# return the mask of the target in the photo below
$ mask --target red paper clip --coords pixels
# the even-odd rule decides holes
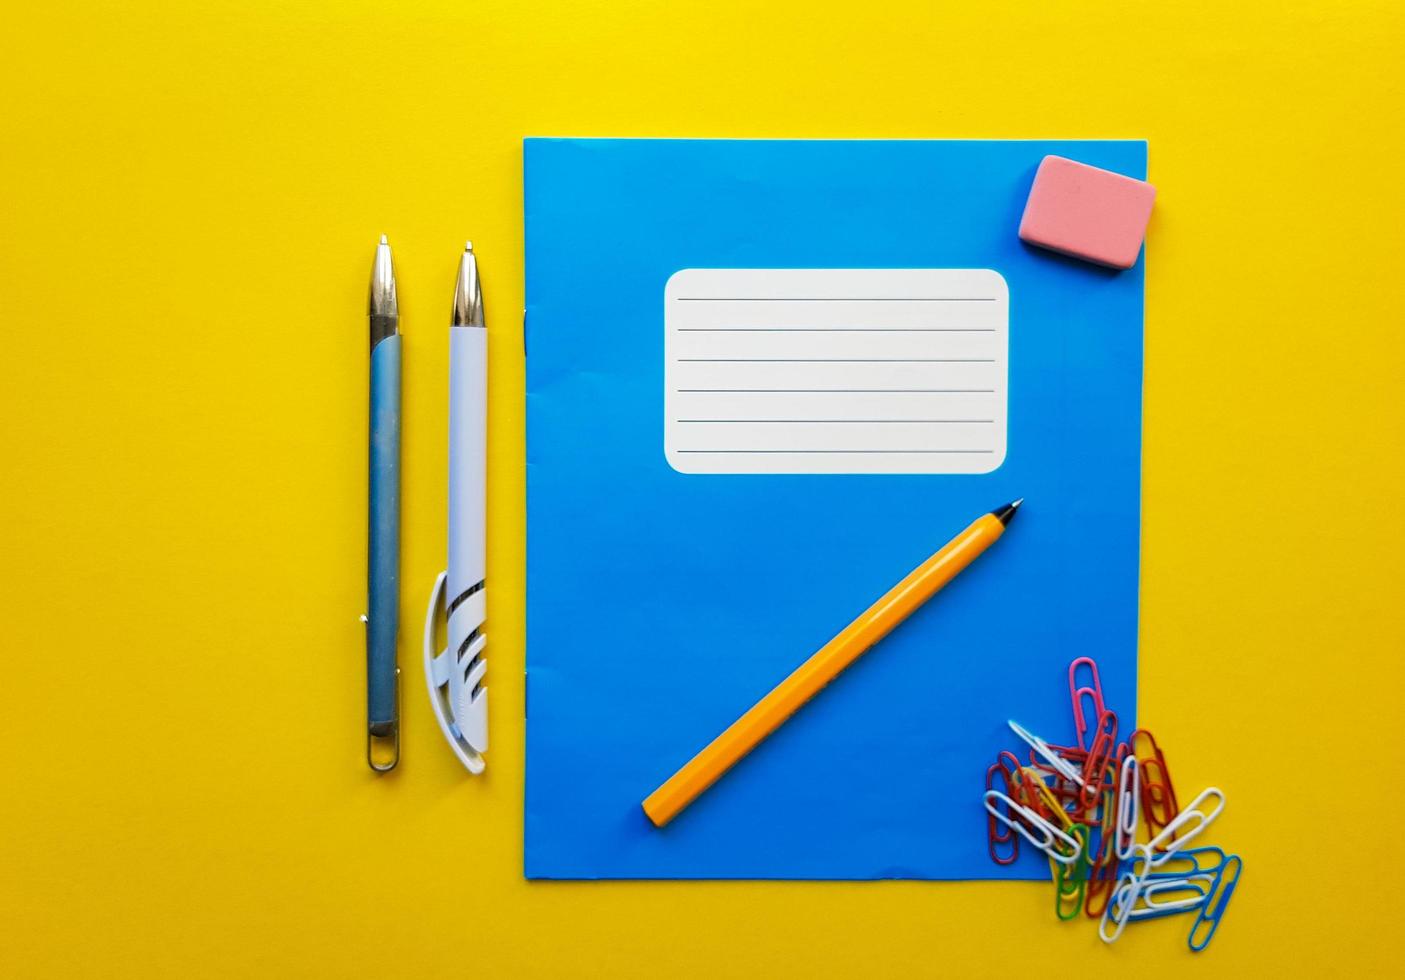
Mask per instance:
[[[1082,802],[1082,786],[1062,779],[1055,774],[1049,773],[1054,776],[1053,784],[1046,784],[1050,792],[1065,808],[1080,811],[1085,809]]]
[[[987,812],[988,832],[988,845],[990,856],[997,864],[1006,865],[1013,863],[1019,856],[1019,839],[1012,825],[1000,823],[993,814]],[[986,790],[999,788],[1010,798],[1015,799],[1014,774],[1019,768],[1019,759],[1009,751],[1001,751],[998,756],[997,761],[987,768],[986,781]],[[1009,853],[1002,857],[1000,852],[1007,848]],[[998,777],[1002,787],[994,785]],[[1009,767],[1005,761],[1007,756],[1009,760]],[[1012,819],[1017,815],[1010,813]]]
[[[1117,876],[1118,863],[1112,850],[1105,841],[1096,863],[1089,871],[1089,880],[1085,896],[1085,912],[1089,918],[1100,919],[1110,899]]]
[[[1090,700],[1092,709],[1091,718],[1095,722],[1106,709],[1096,662],[1090,657],[1079,657],[1072,661],[1069,667],[1068,678],[1078,747],[1086,750],[1085,737],[1089,730],[1088,717],[1083,708],[1083,699]],[[1079,665],[1088,665],[1091,676],[1091,686],[1078,686],[1077,675]]]
[[[1042,757],[1035,750],[1031,749],[1029,755],[1029,766],[1034,769],[1042,775],[1056,778],[1056,786],[1060,783],[1066,783],[1073,786],[1075,791],[1079,788],[1076,782],[1068,779],[1048,761]],[[1084,750],[1066,746],[1047,745],[1047,748],[1064,761],[1071,764],[1070,769],[1079,769],[1086,759],[1087,754]]]
[[[1106,908],[1115,886],[1119,864],[1115,854],[1115,849],[1104,845],[1101,849],[1096,862],[1089,870],[1089,882],[1085,897],[1085,911],[1090,918],[1099,919]]]
[[[1047,784],[1051,793],[1079,819],[1083,819],[1079,814],[1085,811],[1089,813],[1096,809],[1098,796],[1109,782],[1116,780],[1116,767],[1109,761],[1100,781],[1094,778],[1092,788],[1087,790],[1093,801],[1089,804],[1084,795],[1085,786],[1067,779],[1035,751],[1031,750],[1029,767],[1047,779],[1053,780]],[[1088,752],[1083,749],[1069,746],[1047,745],[1050,750],[1063,760],[1080,769],[1080,779],[1086,779],[1086,773],[1081,771],[1088,761]],[[1089,820],[1096,823],[1096,818],[1090,816]]]
[[[1012,799],[1046,819],[1052,817],[1044,798],[1037,790],[1034,784],[1041,783],[1040,774],[1029,767],[1018,768],[1012,778],[1015,791],[1012,795]]]
[[[1048,748],[1061,758],[1074,763],[1080,763],[1087,757],[1087,750],[1080,747],[1055,745],[1046,743]],[[1031,749],[1031,758],[1035,765],[1048,765],[1039,761],[1036,753]]]
[[[1089,881],[1085,896],[1085,912],[1091,918],[1100,918],[1111,896],[1116,879],[1119,862],[1116,856],[1115,833],[1117,814],[1117,801],[1119,797],[1118,771],[1114,771],[1111,783],[1105,787],[1101,799],[1102,808],[1099,823],[1099,851],[1089,868]]]
[[[1128,740],[1139,761],[1141,802],[1143,817],[1153,838],[1179,814],[1179,808],[1164,755],[1150,732],[1144,729],[1137,729]],[[1137,739],[1144,736],[1150,748],[1150,753],[1137,752]]]
[[[1083,765],[1082,774],[1082,801],[1086,807],[1094,807],[1105,787],[1107,770],[1114,763],[1117,741],[1117,718],[1114,712],[1104,709],[1098,716],[1094,735]]]

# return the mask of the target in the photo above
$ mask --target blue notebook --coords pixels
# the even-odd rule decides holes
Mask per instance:
[[[527,451],[527,744],[524,873],[533,878],[1047,878],[1047,862],[1034,853],[1003,869],[986,857],[983,774],[1000,747],[1016,748],[1008,717],[1058,745],[1074,741],[1066,665],[1085,654],[1099,661],[1105,697],[1128,733],[1135,726],[1143,267],[1114,273],[1022,245],[1015,232],[1037,164],[1051,153],[1144,179],[1147,147],[1140,141],[744,141],[528,139],[525,144]],[[639,806],[653,789],[884,592],[980,514],[1021,496],[1027,500],[1003,540],[828,687],[664,829],[653,828]]]

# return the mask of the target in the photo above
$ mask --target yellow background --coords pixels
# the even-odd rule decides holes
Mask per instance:
[[[1278,976],[1387,970],[1402,910],[1401,652],[1405,644],[1403,477],[1402,97],[1405,8],[1396,0],[1342,3],[962,3],[668,2],[41,2],[6,0],[0,44],[0,611],[7,758],[0,768],[0,971],[5,976],[578,976],[625,977],[1009,975],[1026,971]],[[523,411],[520,139],[525,135],[804,137],[1147,137],[1157,197],[1147,277],[1141,719],[1159,734],[1183,793],[1214,782],[1230,801],[1211,837],[1246,856],[1244,882],[1209,952],[1188,954],[1185,918],[1131,928],[1115,948],[1102,948],[1090,923],[1057,924],[1047,883],[527,883],[522,879]],[[467,778],[433,727],[417,657],[423,599],[443,560],[447,316],[457,252],[470,236],[482,257],[492,337],[490,612],[493,753],[487,778]],[[374,779],[363,762],[366,289],[374,239],[384,231],[395,246],[406,345],[402,642],[404,762],[395,775]],[[952,806],[971,807],[979,786],[953,786]]]

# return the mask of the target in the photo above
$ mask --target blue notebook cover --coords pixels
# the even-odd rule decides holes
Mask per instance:
[[[746,141],[529,139],[525,142],[527,453],[527,743],[524,873],[531,878],[1047,878],[1047,860],[1032,852],[1007,869],[988,860],[981,798],[986,768],[1000,748],[1019,749],[1005,723],[1011,717],[1057,745],[1074,741],[1066,666],[1079,655],[1098,659],[1106,701],[1128,733],[1135,727],[1138,575],[1143,266],[1114,273],[1023,245],[1015,234],[1037,164],[1051,153],[1144,179],[1147,146],[1141,141]],[[849,669],[664,829],[653,828],[639,806],[653,789],[884,592],[980,514],[1020,496],[1027,501],[1002,540]]]

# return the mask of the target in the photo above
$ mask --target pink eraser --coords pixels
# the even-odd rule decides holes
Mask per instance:
[[[1146,182],[1050,154],[1041,161],[1030,192],[1019,230],[1019,238],[1029,243],[1099,264],[1124,269],[1133,266],[1140,252],[1155,197],[1155,188]]]

